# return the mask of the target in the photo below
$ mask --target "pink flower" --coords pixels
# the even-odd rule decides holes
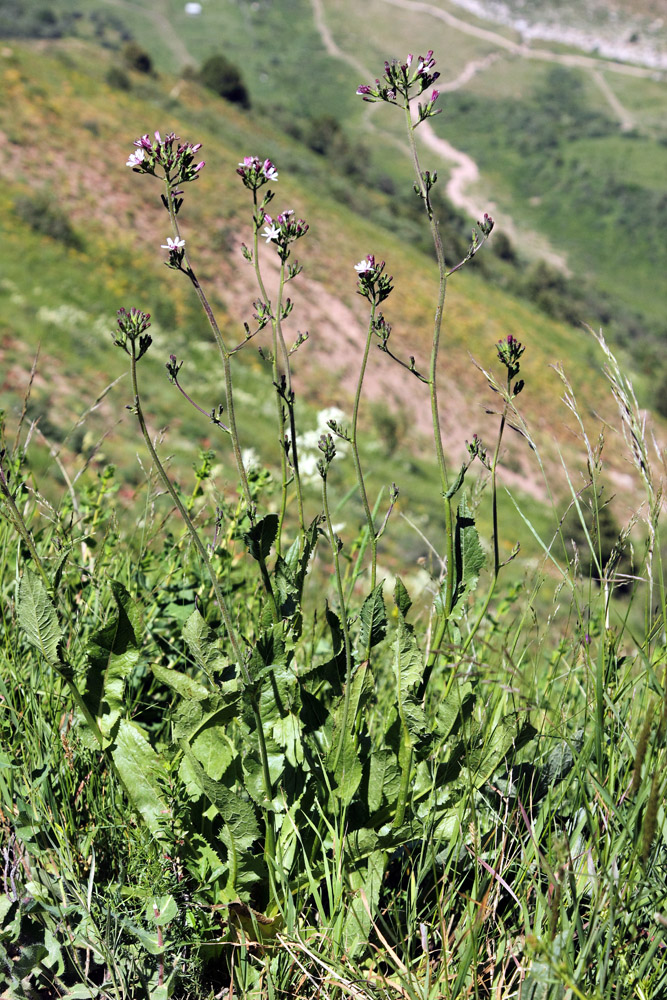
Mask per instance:
[[[130,154],[128,159],[125,166],[135,167],[140,166],[145,156],[144,149],[140,148]]]

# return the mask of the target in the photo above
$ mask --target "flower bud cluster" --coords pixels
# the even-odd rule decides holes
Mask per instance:
[[[158,167],[162,170],[166,179],[178,184],[196,180],[205,164],[203,160],[195,164],[196,154],[201,147],[201,143],[194,144],[183,142],[172,132],[167,133],[163,139],[157,130],[152,139],[147,133],[135,140],[134,145],[137,149],[129,155],[126,165],[133,168],[135,172],[158,176]]]
[[[328,469],[336,454],[336,450],[333,438],[331,434],[322,434],[318,441],[318,447],[323,455],[323,459],[320,459],[317,464],[318,471],[324,480],[327,475]]]
[[[120,347],[130,355],[134,355],[134,345],[138,338],[139,349],[136,355],[137,360],[145,354],[152,341],[151,335],[145,334],[146,329],[150,326],[150,315],[132,307],[129,311],[122,308],[117,311],[117,318],[118,332],[112,333],[115,345]],[[133,346],[132,350],[128,349],[128,340]]]
[[[376,78],[375,85],[361,85],[356,92],[363,100],[371,102],[381,101],[397,104],[399,94],[408,102],[412,96],[420,95],[433,84],[440,74],[432,71],[435,64],[432,49],[426,55],[415,58],[411,53],[403,64],[395,60],[385,63],[385,71],[382,80]],[[419,120],[437,113],[432,108],[440,93],[434,89],[426,105],[420,105]]]
[[[289,245],[305,235],[310,227],[303,219],[295,219],[293,210],[286,210],[275,218],[265,213],[262,222],[266,224],[261,236],[269,243],[274,243],[283,262],[289,257]]]
[[[481,438],[475,433],[472,438],[471,442],[466,442],[467,448],[471,461],[475,458],[478,458],[486,468],[489,468],[489,464],[487,451],[482,442]]]
[[[384,275],[385,261],[376,263],[374,255],[370,254],[354,266],[358,274],[358,293],[362,295],[372,303],[378,305],[388,297],[392,290],[392,276]]]
[[[525,347],[515,338],[510,334],[506,338],[499,341],[496,346],[499,361],[506,367],[508,374],[508,378],[512,379],[520,372],[520,364],[519,360],[524,353]],[[514,394],[521,390],[517,389]]]
[[[255,191],[270,181],[278,182],[278,171],[270,159],[266,159],[262,162],[257,156],[246,156],[243,161],[239,163],[236,172],[242,179],[244,185],[251,190]]]

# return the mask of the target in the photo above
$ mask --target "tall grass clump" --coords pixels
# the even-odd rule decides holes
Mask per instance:
[[[110,500],[118,487],[114,468],[49,502],[29,472],[33,429],[22,415],[13,434],[4,426],[0,478],[5,639],[0,684],[0,824],[3,840],[0,957],[8,997],[407,997],[643,998],[667,995],[664,792],[667,701],[660,453],[647,432],[630,383],[600,334],[597,339],[645,502],[609,549],[601,489],[602,439],[593,443],[563,369],[564,402],[580,427],[585,485],[565,469],[563,488],[553,490],[553,536],[537,538],[543,559],[530,585],[513,572],[518,545],[502,560],[499,475],[508,427],[536,447],[517,407],[524,347],[511,331],[490,349],[494,365],[479,366],[495,427],[490,446],[474,434],[452,469],[443,442],[440,393],[447,384],[447,282],[483,247],[494,224],[484,215],[462,260],[448,263],[430,197],[438,176],[420,165],[414,133],[437,110],[433,53],[385,65],[383,79],[357,90],[364,99],[397,106],[404,116],[419,198],[433,239],[439,278],[429,357],[425,366],[395,351],[386,314],[394,280],[372,252],[350,267],[368,316],[350,414],[327,413],[314,468],[304,449],[304,416],[292,368],[294,352],[307,352],[307,334],[288,334],[302,265],[292,255],[310,227],[289,208],[273,212],[278,169],[271,160],[247,154],[236,170],[249,203],[250,231],[242,253],[257,286],[251,316],[239,337],[221,326],[196,264],[195,242],[182,223],[186,187],[201,176],[200,145],[156,132],[138,137],[126,165],[157,189],[171,229],[161,246],[175,279],[188,281],[207,319],[220,370],[222,403],[201,398],[186,356],[165,361],[172,388],[212,426],[227,457],[219,481],[213,452],[198,451],[190,486],[151,429],[150,401],[142,386],[142,360],[152,348],[150,315],[130,303],[119,309],[113,339],[129,371],[129,402],[145,451],[145,503],[140,514]],[[430,411],[440,497],[441,542],[426,592],[410,594],[401,575],[383,576],[380,545],[390,536],[400,486],[370,493],[361,434],[367,367],[373,346],[404,371]],[[274,459],[266,469],[248,456],[257,442],[235,403],[237,357],[255,342],[275,404]],[[361,511],[360,524],[345,539],[337,521],[342,500]],[[563,526],[575,516],[591,553],[583,561]],[[475,522],[480,503],[490,505],[491,538],[481,541]],[[355,478],[347,484],[338,459],[350,454]]]

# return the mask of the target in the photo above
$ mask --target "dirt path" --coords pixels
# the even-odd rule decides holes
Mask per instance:
[[[534,48],[524,43],[514,41],[494,31],[473,25],[443,9],[421,0],[383,0],[386,4],[414,12],[428,15],[444,22],[459,31],[485,41],[514,55],[524,58],[557,63],[565,66],[596,70],[604,69],[624,75],[645,78],[654,78],[656,69],[592,57],[581,54],[557,53],[548,49]]]
[[[569,273],[565,256],[555,251],[541,234],[531,231],[518,230],[510,216],[499,211],[496,205],[481,192],[470,191],[481,181],[477,163],[467,154],[436,134],[428,121],[421,123],[417,134],[418,141],[451,167],[446,189],[447,196],[454,206],[469,215],[472,221],[480,219],[486,211],[493,217],[497,224],[516,245],[520,244],[525,252],[542,258],[560,270]],[[340,49],[335,42],[326,22],[322,0],[311,0],[315,25],[327,53],[348,63],[364,79],[373,79],[373,73],[354,57]],[[448,82],[437,81],[440,92],[453,92],[466,84],[478,73],[487,69],[502,56],[496,52],[469,62],[456,78]],[[368,128],[380,134],[394,145],[405,155],[410,155],[406,146],[378,126],[377,121],[369,122]]]

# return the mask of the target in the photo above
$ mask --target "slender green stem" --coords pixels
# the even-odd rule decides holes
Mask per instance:
[[[410,100],[406,99],[405,110],[408,139],[419,190],[427,213],[438,264],[439,284],[434,322],[428,381],[430,394],[433,434],[440,477],[445,513],[446,575],[444,605],[437,628],[437,640],[426,664],[424,676],[426,682],[430,675],[441,642],[444,637],[453,605],[454,569],[454,530],[451,498],[448,496],[449,482],[440,424],[437,385],[437,368],[447,286],[447,270],[444,250],[437,220],[432,209],[429,191],[421,171],[415,140],[415,130],[410,109]],[[424,681],[421,686],[425,688]]]
[[[326,527],[332,551],[336,584],[340,607],[341,619],[341,626],[343,633],[346,668],[344,699],[343,718],[340,730],[340,739],[337,747],[331,773],[336,773],[346,733],[348,729],[348,721],[351,697],[352,679],[352,666],[351,643],[347,615],[347,610],[341,573],[338,546],[333,530],[328,500],[326,473],[322,478],[322,496]]]
[[[161,462],[148,432],[140,400],[137,377],[137,363],[135,343],[131,340],[131,376],[136,412],[143,438],[159,476],[180,514],[192,539],[194,545],[208,572],[239,671],[246,685],[250,688],[252,681],[233,623],[231,614],[222,592],[205,547],[186,509]],[[251,691],[250,700],[255,723],[260,754],[266,804],[264,815],[266,831],[265,852],[270,873],[275,857],[275,836],[271,814],[271,805],[273,796],[264,731],[256,693]]]
[[[294,397],[292,387],[291,366],[282,328],[281,314],[285,277],[285,261],[281,261],[279,289],[274,321],[276,333],[283,361],[283,373],[285,377],[285,392],[290,428],[291,462],[296,492],[299,521],[301,532],[305,532],[305,527],[302,488],[299,471],[294,402]]]
[[[184,249],[184,257],[187,267],[184,271],[190,279],[202,307],[206,315],[217,345],[222,362],[224,375],[227,416],[234,455],[245,501],[252,521],[254,508],[245,467],[243,462],[235,413],[231,367],[231,353],[228,349],[210,304],[192,266],[188,253]],[[173,232],[177,240],[181,238],[170,178],[166,176],[165,181],[167,194],[166,198]]]
[[[5,476],[4,469],[0,462],[0,492],[6,502],[10,512],[8,518],[26,545],[34,562],[40,576],[48,591],[52,592],[52,585],[48,578],[41,559],[38,554],[31,534],[15,502]]]
[[[279,284],[276,305],[272,311],[273,355],[272,367],[274,384],[278,387],[282,375],[285,379],[285,400],[278,394],[277,399],[281,457],[282,491],[276,547],[279,555],[283,524],[287,503],[287,487],[289,483],[287,454],[285,447],[285,416],[283,403],[287,404],[290,431],[291,461],[296,492],[300,528],[303,534],[305,527],[302,489],[299,470],[290,360],[283,333],[281,316],[285,278],[285,261],[281,260]],[[253,263],[257,283],[262,301],[267,307],[271,308],[261,270],[259,256],[259,208],[256,189],[253,193],[254,200]],[[279,355],[282,360],[282,367],[279,363]]]
[[[373,515],[369,505],[359,453],[358,444],[358,420],[362,388],[374,331],[376,304],[372,301],[370,318],[363,357],[356,389],[352,415],[350,442],[355,469],[361,498],[365,514],[371,551],[371,591],[376,587],[377,559],[377,538]]]
[[[131,376],[135,410],[143,437],[155,467],[162,482],[178,510],[184,522],[196,549],[210,576],[215,595],[229,638],[236,662],[246,684],[250,684],[251,679],[239,641],[236,635],[229,609],[222,593],[208,554],[187,510],[167,474],[158,456],[147,429],[139,395],[137,375],[137,362],[135,344],[131,340]]]

